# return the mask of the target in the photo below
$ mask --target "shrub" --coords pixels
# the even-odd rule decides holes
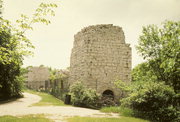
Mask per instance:
[[[128,97],[121,100],[123,106],[128,106],[132,108],[135,112],[135,115],[139,117],[141,117],[155,121],[165,122],[178,121],[179,111],[179,104],[178,106],[176,102],[173,101],[177,101],[179,97],[178,98],[174,91],[171,87],[161,82],[160,83],[154,82],[147,82],[142,85],[142,83],[139,87],[135,87],[139,89],[137,90],[132,90],[136,92],[131,92]]]
[[[52,95],[61,100],[64,100],[65,90],[60,88],[60,86],[58,85],[53,87],[48,91],[51,95]]]
[[[84,86],[83,85],[81,82],[77,82],[73,84],[70,88],[70,93],[72,97],[71,101],[73,105],[83,107],[93,108],[97,108],[99,107],[98,102],[100,97],[101,96],[97,94],[95,90],[88,88],[87,88]]]

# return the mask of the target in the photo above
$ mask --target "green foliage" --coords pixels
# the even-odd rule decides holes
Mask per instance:
[[[70,93],[72,97],[72,103],[73,105],[82,107],[97,108],[98,106],[98,101],[100,97],[96,92],[95,90],[88,88],[87,88],[84,86],[83,85],[81,82],[77,82],[73,84],[70,88]]]
[[[179,96],[177,96],[173,89],[167,85],[163,84],[165,83],[151,82],[144,82],[143,84],[139,85],[135,84],[139,87],[134,87],[134,89],[132,89],[128,97],[121,100],[122,106],[131,107],[134,111],[136,116],[148,119],[155,121],[166,122],[174,121],[180,116],[179,109],[177,106],[177,105],[179,102]],[[136,88],[137,88],[137,90],[133,90]]]
[[[120,88],[122,92],[129,92],[131,90],[131,86],[128,86],[127,83],[126,83],[121,80],[118,80],[113,83],[116,85],[117,88],[118,86],[119,90]]]
[[[2,9],[2,4],[3,4],[2,0],[0,0],[0,17],[1,19]]]
[[[126,116],[129,117],[133,116],[133,112],[132,109],[120,106],[116,106],[112,107],[104,107],[100,110],[101,112],[110,113],[119,113],[121,117],[122,116]]]
[[[18,25],[18,26],[22,31],[20,32],[24,33],[27,30],[33,30],[33,29],[32,25],[36,23],[42,23],[47,25],[51,23],[49,19],[47,18],[50,16],[55,16],[55,13],[53,9],[56,8],[57,8],[57,4],[51,3],[41,3],[37,9],[35,11],[32,17],[28,17],[27,15],[21,14],[20,20],[19,18],[17,21],[16,21]]]
[[[161,121],[166,122],[173,121],[177,121],[178,117],[180,113],[179,103],[180,103],[179,99],[180,79],[180,69],[179,71],[180,63],[180,40],[179,42],[180,36],[180,21],[177,22],[167,21],[163,23],[162,29],[157,27],[158,26],[152,25],[143,28],[142,35],[140,36],[139,43],[137,47],[139,52],[147,62],[141,64],[134,68],[132,72],[132,78],[135,83],[132,84],[130,89],[129,96],[121,101],[125,105],[127,105],[133,108],[137,115],[142,117],[146,117],[150,119],[154,119],[154,121]],[[162,81],[166,83],[167,85],[163,84]],[[169,87],[172,86],[173,88]]]
[[[27,115],[25,116],[16,117],[12,116],[1,116],[0,119],[1,122],[53,122],[53,121],[46,118],[45,117],[44,115]]]
[[[50,91],[45,91],[47,92],[59,99],[64,101],[65,97],[65,95],[67,92],[67,91],[61,88],[59,83],[58,85],[50,89]]]
[[[178,69],[180,66],[180,53],[179,55],[180,45],[179,41],[180,37],[180,21],[177,22],[165,21],[162,28],[158,28],[157,26],[153,25],[148,26],[143,28],[143,33],[140,37],[139,43],[137,47],[139,52],[147,61],[135,67],[132,71],[132,82],[130,86],[121,81],[116,81],[116,85],[123,91],[126,92],[126,96],[120,101],[122,106],[128,107],[132,108],[134,115],[140,117],[154,121],[166,122],[170,122],[179,121],[180,111],[179,105],[180,101],[179,102],[180,97],[179,93],[180,85],[180,70]]]
[[[121,89],[122,93],[123,91],[124,96],[122,96],[122,98],[126,98],[129,94],[138,92],[143,86],[146,82],[145,80],[145,82],[143,81],[132,82],[131,84],[127,84],[124,82],[120,80],[116,80],[118,81],[115,81],[115,84],[117,88]]]
[[[43,23],[48,24],[51,22],[44,17],[50,14],[54,15],[53,7],[54,9],[58,6],[54,4],[49,4],[41,3],[39,7],[36,9],[35,13],[32,18],[27,17],[26,15],[21,15],[21,19],[17,20],[17,22],[18,28],[14,25],[13,25],[7,20],[0,18],[0,99],[7,99],[12,97],[19,96],[21,93],[22,83],[23,77],[22,79],[21,67],[23,63],[23,60],[25,56],[32,55],[32,53],[31,49],[34,48],[34,47],[30,41],[25,35],[25,32],[30,29],[32,30],[32,24],[39,22]]]
[[[59,73],[57,69],[52,69],[51,67],[49,68],[48,69],[50,73],[50,77],[48,78],[52,81],[50,82],[54,82],[56,80],[60,80],[63,76],[64,78],[64,75]]]
[[[0,99],[6,99],[13,96],[18,96],[20,95],[19,90],[21,88],[21,84],[22,84],[19,78],[20,74],[21,74],[20,67],[22,64],[22,57],[21,53],[18,49],[17,47],[19,42],[18,43],[15,39],[15,36],[12,35],[12,28],[11,30],[9,23],[8,25],[8,21],[5,21],[1,19],[0,34],[0,87]]]
[[[169,85],[173,86],[177,94],[179,92],[180,86],[180,68],[179,70],[180,64],[180,21],[175,22],[169,21],[165,21],[162,26],[162,28],[159,28],[155,25],[150,25],[146,27],[143,27],[142,35],[140,36],[139,43],[137,47],[138,51],[142,55],[144,59],[147,59],[149,64],[148,64],[151,68],[154,74],[156,74],[158,81],[164,81]]]
[[[155,75],[150,67],[148,62],[143,62],[145,63],[142,63],[138,65],[134,68],[133,69],[131,73],[132,77],[132,82],[148,81],[156,81],[157,80],[157,76]]]
[[[50,68],[48,68],[50,73],[50,77],[49,77],[51,84],[50,88],[51,86],[51,88],[46,90],[46,92],[50,93],[51,94],[59,99],[63,100],[65,99],[65,95],[68,91],[68,89],[65,89],[64,86],[65,82],[68,82],[64,79],[67,79],[68,76],[65,74],[59,72],[59,70]]]

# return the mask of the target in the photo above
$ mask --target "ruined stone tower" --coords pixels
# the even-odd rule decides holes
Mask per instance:
[[[122,94],[120,90],[115,87],[114,82],[116,80],[121,80],[125,82],[130,82],[131,80],[130,72],[131,70],[131,49],[129,45],[125,43],[125,37],[122,28],[117,26],[113,26],[112,24],[102,24],[104,25],[100,25],[90,26],[83,29],[74,36],[74,45],[72,51],[70,65],[70,76],[69,81],[70,85],[74,83],[75,82],[80,81],[85,85],[90,88],[91,88],[95,89],[98,93],[103,94],[112,94],[117,101],[120,98]]]

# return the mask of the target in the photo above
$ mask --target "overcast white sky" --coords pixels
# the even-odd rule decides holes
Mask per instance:
[[[34,25],[35,28],[33,32],[28,32],[28,36],[36,47],[34,51],[34,57],[30,57],[26,58],[24,62],[24,66],[32,65],[33,66],[38,66],[42,64],[48,66],[50,66],[54,68],[63,69],[69,66],[71,50],[73,46],[73,36],[84,27],[91,25],[100,24],[113,24],[122,27],[125,33],[126,42],[131,44],[132,50],[132,67],[142,62],[142,58],[137,54],[135,47],[137,44],[138,38],[141,33],[142,27],[143,26],[151,24],[159,24],[166,20],[173,20],[175,21],[180,20],[180,0],[60,0],[62,1],[55,0],[48,0],[50,1],[56,1],[59,6],[56,11],[56,16],[51,20],[52,24],[47,26],[41,25]],[[49,1],[47,0],[4,0],[4,17],[9,20],[14,21],[19,18],[21,13],[31,15],[35,9],[36,9],[40,2],[45,1],[43,2]]]

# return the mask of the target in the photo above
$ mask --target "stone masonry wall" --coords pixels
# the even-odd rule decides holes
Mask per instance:
[[[32,67],[28,69],[29,71],[26,76],[27,77],[26,82],[26,86],[33,89],[37,90],[42,87],[43,88],[45,88],[45,81],[48,81],[49,80],[49,76],[50,74],[48,70],[48,68],[44,67]]]
[[[118,100],[121,96],[122,94],[120,90],[115,87],[114,82],[116,80],[121,80],[125,82],[130,82],[131,80],[130,71],[131,73],[131,50],[130,45],[125,43],[125,37],[121,27],[115,26],[114,27],[111,23],[106,25],[100,25],[90,26],[83,29],[74,36],[74,45],[72,51],[70,65],[70,76],[69,81],[70,85],[74,83],[75,82],[79,81],[83,82],[83,84],[90,88],[91,88],[95,89],[98,93],[102,94],[105,90],[111,90],[114,94],[115,99]]]

